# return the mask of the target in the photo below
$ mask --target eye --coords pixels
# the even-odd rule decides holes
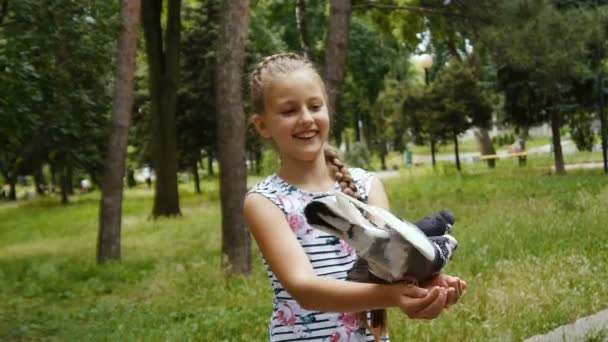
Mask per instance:
[[[282,115],[291,115],[295,113],[297,111],[293,108],[286,108],[288,109],[281,110],[280,113]]]
[[[320,103],[314,103],[309,106],[311,110],[316,111],[318,111],[324,106]]]

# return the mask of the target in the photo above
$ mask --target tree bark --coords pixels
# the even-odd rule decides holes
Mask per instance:
[[[458,135],[455,131],[454,133],[454,149],[455,155],[456,167],[459,172],[461,171],[461,165],[459,157]]]
[[[474,135],[479,146],[481,155],[493,155],[497,153],[493,146],[487,130],[486,128],[476,127],[474,130]],[[488,159],[487,164],[489,168],[495,168],[495,159]]]
[[[209,176],[213,176],[214,174],[213,163],[213,159],[214,157],[211,149],[210,148],[207,152],[207,173]]]
[[[308,33],[308,29],[306,17],[306,0],[296,0],[295,13],[297,26],[299,34],[300,42],[303,51],[306,58],[313,62],[314,57],[310,46]]]
[[[46,181],[44,175],[42,171],[42,166],[39,166],[36,170],[34,174],[34,182],[36,190],[37,195],[45,195],[46,193],[45,189],[46,187]]]
[[[325,65],[324,73],[328,96],[328,110],[331,118],[335,121],[336,113],[339,103],[341,88],[344,79],[346,66],[346,60],[348,52],[350,23],[351,17],[351,0],[330,0],[330,7],[329,25],[327,35],[327,43]],[[334,132],[338,138],[342,132]]]
[[[561,143],[560,129],[561,125],[561,116],[558,110],[552,108],[551,113],[551,119],[552,137],[554,156],[555,165],[555,169],[557,174],[566,174]]]
[[[69,203],[68,196],[68,182],[69,184],[67,168],[66,166],[62,166],[60,169],[60,177],[61,199],[61,204],[65,205]]]
[[[164,42],[161,21],[161,17],[163,6],[163,0],[147,0],[143,2],[143,21],[149,70],[149,85],[151,101],[152,129],[152,153],[156,175],[153,217],[180,215],[179,199],[177,181],[177,151],[175,114],[176,110],[179,73],[179,46],[181,26],[181,0],[168,0],[168,11]]]
[[[128,136],[134,97],[134,80],[139,20],[140,18],[141,0],[121,0],[121,20],[122,24],[117,51],[117,70],[114,93],[114,98],[112,114],[112,128],[110,134],[105,166],[101,187],[102,191],[100,206],[100,219],[97,249],[97,262],[102,263],[112,260],[121,260],[121,226],[123,191],[123,178],[125,173]]]
[[[194,178],[195,187],[195,191],[197,194],[201,194],[200,179],[198,171],[198,163],[195,161],[192,166],[192,171]]]
[[[134,177],[135,172],[132,168],[128,168],[127,171],[127,186],[130,188],[135,187],[137,183],[136,184],[135,175]]]
[[[8,200],[12,201],[16,201],[17,200],[16,195],[16,179],[15,177],[11,177],[7,179],[7,181],[9,184],[9,189]]]
[[[73,184],[74,180],[73,173],[73,166],[69,163],[66,167],[66,181],[65,185],[67,194],[70,195],[74,195],[74,188]]]
[[[227,274],[246,274],[251,272],[251,244],[249,232],[247,231],[242,213],[242,204],[246,189],[246,179],[247,175],[245,146],[246,122],[243,110],[242,81],[242,76],[244,60],[244,52],[249,20],[249,0],[224,1],[222,22],[219,34],[219,48],[217,52],[217,72],[216,76],[217,88],[217,140],[220,168],[220,184],[222,219],[222,254],[224,258],[222,262]]]

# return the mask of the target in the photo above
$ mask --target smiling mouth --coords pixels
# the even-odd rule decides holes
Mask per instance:
[[[317,136],[319,132],[317,131],[305,131],[307,132],[303,132],[296,134],[293,135],[294,138],[302,140],[309,140]]]

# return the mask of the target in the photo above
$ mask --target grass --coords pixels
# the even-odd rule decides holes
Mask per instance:
[[[250,277],[224,278],[220,268],[221,251],[220,213],[216,180],[206,180],[202,196],[193,194],[189,183],[180,188],[183,217],[152,221],[148,219],[152,204],[152,192],[143,188],[127,191],[125,198],[122,239],[123,261],[99,267],[94,263],[97,232],[98,193],[74,196],[70,205],[61,207],[57,198],[38,199],[0,206],[0,340],[90,340],[94,341],[141,340],[263,341],[267,339],[267,326],[272,306],[272,293],[258,252],[254,249],[253,258],[254,270]],[[424,167],[402,170],[401,177],[384,180],[395,213],[414,220],[443,208],[450,208],[458,217],[455,234],[461,245],[448,271],[468,281],[470,288],[460,303],[432,322],[411,321],[393,309],[390,314],[390,329],[393,341],[518,341],[535,334],[547,332],[561,325],[606,308],[608,301],[608,284],[605,272],[608,243],[605,227],[608,220],[608,182],[600,170],[569,172],[568,176],[556,176],[547,170],[550,162],[529,158],[528,167],[518,168],[515,161],[501,161],[495,170],[489,170],[481,163],[466,166],[463,174],[457,174],[452,164],[440,164],[435,171]]]

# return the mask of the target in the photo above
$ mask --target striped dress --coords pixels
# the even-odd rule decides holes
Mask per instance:
[[[304,207],[316,196],[324,194],[304,191],[289,184],[275,174],[270,176],[253,188],[249,193],[259,193],[268,199],[283,211],[290,226],[307,255],[317,275],[331,277],[338,279],[345,279],[356,258],[356,253],[346,242],[315,229],[308,225],[303,213]],[[272,271],[266,260],[263,260],[275,295],[272,314],[269,326],[269,341],[273,342],[286,341],[314,341],[343,342],[374,341],[373,336],[364,328],[360,326],[355,313],[338,313],[311,311],[303,309],[283,287]],[[365,201],[367,200],[373,174],[360,169],[354,168],[350,170],[359,191]],[[335,189],[340,190],[339,185],[336,181]]]

